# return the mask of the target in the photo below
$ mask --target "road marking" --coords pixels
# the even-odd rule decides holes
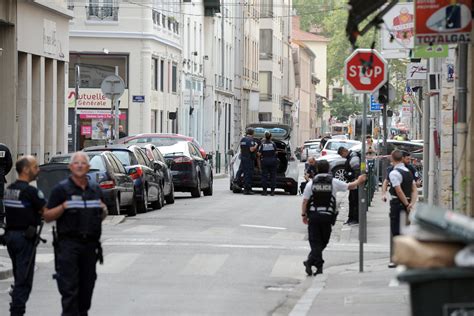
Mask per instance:
[[[296,256],[280,255],[274,265],[270,277],[280,277],[300,279],[305,279],[306,275],[304,271],[304,267],[302,263],[302,256]]]
[[[242,227],[259,228],[268,229],[281,230],[285,230],[288,228],[280,227],[265,226],[257,225],[243,224],[239,225]]]
[[[111,253],[106,255],[104,259],[104,265],[97,265],[97,272],[105,274],[113,274],[121,272],[133,264],[140,255],[139,253]]]
[[[160,230],[164,228],[164,226],[154,225],[138,225],[131,228],[125,229],[124,232],[131,233],[151,233]]]
[[[44,253],[42,254],[37,254],[35,260],[36,263],[48,263],[53,261],[54,259],[54,254],[50,253]]]
[[[215,274],[225,263],[229,256],[228,254],[224,255],[206,254],[196,254],[181,272],[180,274],[185,275],[200,275],[211,276]]]
[[[306,316],[310,310],[311,307],[314,301],[320,293],[324,287],[327,279],[327,275],[319,275],[314,278],[311,286],[299,300],[293,308],[289,315],[290,316]]]
[[[227,235],[231,235],[234,231],[236,229],[231,228],[221,227],[212,227],[208,229],[201,232],[200,233],[200,234],[207,235],[218,236]]]

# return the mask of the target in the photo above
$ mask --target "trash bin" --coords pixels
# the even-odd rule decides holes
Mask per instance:
[[[398,275],[398,280],[409,284],[410,288],[410,299],[412,315],[414,316],[427,315],[431,316],[474,315],[474,269],[462,268],[443,268],[441,269],[410,269],[403,272]]]

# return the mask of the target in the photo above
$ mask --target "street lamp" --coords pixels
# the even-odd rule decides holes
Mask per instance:
[[[74,138],[73,136],[74,142],[74,151],[78,151],[78,125],[77,127],[78,122],[77,118],[78,104],[79,95],[80,75],[80,68],[79,64],[75,64],[75,92],[74,113]]]

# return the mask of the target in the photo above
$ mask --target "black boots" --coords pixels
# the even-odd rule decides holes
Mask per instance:
[[[318,267],[316,267],[316,271],[313,275],[312,265],[307,261],[303,261],[303,265],[305,266],[305,272],[306,272],[308,276],[318,275],[319,274],[323,274],[323,268],[322,266]]]

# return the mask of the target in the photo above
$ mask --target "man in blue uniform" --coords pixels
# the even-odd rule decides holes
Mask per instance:
[[[10,311],[11,315],[24,315],[28,298],[32,289],[36,250],[35,240],[37,237],[37,229],[41,222],[41,213],[43,213],[46,203],[43,193],[28,183],[35,180],[39,172],[39,168],[35,158],[32,156],[24,156],[17,161],[15,166],[18,174],[18,180],[11,184],[5,192],[5,200],[4,200],[6,220],[6,228],[5,239],[8,252],[12,262],[14,279],[13,289],[11,293],[12,301],[10,305]]]
[[[355,180],[360,174],[360,165],[361,161],[360,152],[356,152],[350,151],[346,148],[341,146],[338,150],[338,154],[342,157],[346,159],[345,168],[345,175],[346,179],[350,182]],[[359,220],[359,195],[358,186],[357,186],[349,191],[349,212],[347,221],[343,224],[354,225],[358,224]]]
[[[61,182],[53,189],[47,207],[47,212],[44,216],[45,220],[49,222],[55,220],[57,225],[57,239],[55,243],[56,277],[59,290],[62,297],[62,315],[87,315],[91,305],[91,301],[96,278],[96,261],[102,261],[102,252],[100,241],[102,221],[107,213],[100,188],[96,185],[89,182],[87,176],[90,166],[88,156],[82,152],[76,152],[71,158],[69,167],[72,174],[69,178]]]
[[[0,228],[4,222],[4,210],[3,203],[4,187],[7,182],[6,180],[6,176],[12,168],[13,163],[10,151],[8,147],[4,144],[0,142]]]
[[[253,195],[252,188],[252,181],[253,173],[255,165],[256,153],[258,145],[253,138],[254,132],[253,128],[248,128],[246,132],[246,136],[242,138],[240,142],[242,170],[244,174],[244,194],[249,195]]]
[[[278,160],[277,157],[277,148],[275,143],[271,139],[272,135],[269,131],[265,131],[265,140],[261,144],[259,150],[259,154],[261,155],[262,169],[262,186],[263,190],[262,195],[266,196],[267,194],[268,182],[270,182],[270,195],[274,197],[274,193],[276,185],[276,176]]]

